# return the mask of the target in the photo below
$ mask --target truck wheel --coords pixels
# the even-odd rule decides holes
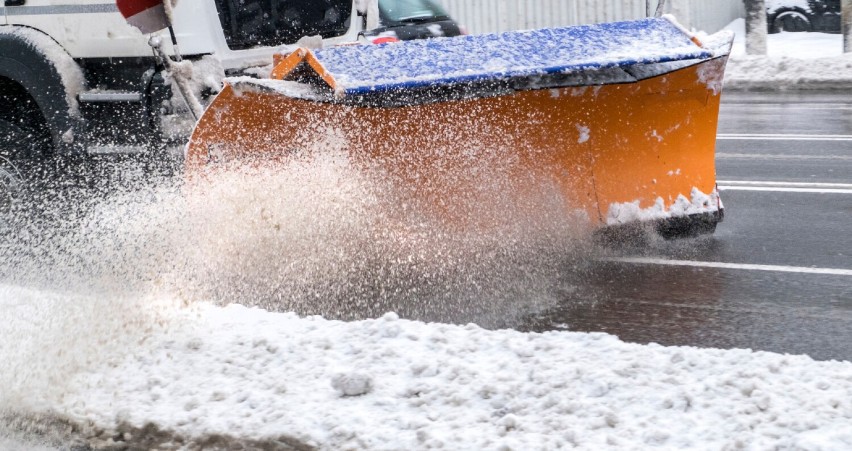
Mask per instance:
[[[771,24],[771,28],[770,33],[777,33],[782,31],[791,32],[810,32],[812,27],[810,20],[806,14],[802,12],[793,10],[788,10],[777,14]]]

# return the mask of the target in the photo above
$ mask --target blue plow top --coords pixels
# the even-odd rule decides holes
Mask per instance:
[[[699,46],[677,26],[665,18],[650,18],[640,20],[589,25],[412,41],[379,45],[345,46],[315,50],[314,55],[345,95],[428,87],[545,75],[567,74],[580,71],[645,64],[711,58],[711,52]]]

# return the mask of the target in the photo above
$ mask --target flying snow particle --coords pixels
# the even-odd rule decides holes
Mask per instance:
[[[590,137],[590,130],[588,127],[581,125],[578,124],[576,127],[579,133],[578,143],[584,143],[588,141]]]

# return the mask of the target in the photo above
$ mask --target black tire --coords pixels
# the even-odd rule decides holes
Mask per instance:
[[[808,32],[812,31],[812,26],[811,21],[807,14],[801,11],[795,10],[786,10],[778,13],[774,16],[771,22],[770,33],[777,33],[782,31],[791,32]]]
[[[6,119],[0,118],[0,156],[7,160],[12,161],[28,157],[32,149],[32,138],[30,133]]]

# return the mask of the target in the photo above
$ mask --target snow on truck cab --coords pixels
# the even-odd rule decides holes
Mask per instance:
[[[220,90],[223,76],[248,73],[272,62],[272,56],[307,36],[322,36],[323,46],[357,41],[364,30],[380,25],[376,0],[165,0],[177,47],[166,30],[147,35],[127,23],[114,0],[6,0],[0,7],[0,208],[18,175],[36,165],[44,166],[45,159],[64,163],[121,154],[147,155],[158,158],[171,154],[179,156],[194,123],[183,98],[175,93],[165,63],[151,48],[149,37],[162,41],[162,53],[190,65],[191,86],[202,100]],[[126,0],[127,5],[140,10],[162,4],[162,0]]]

